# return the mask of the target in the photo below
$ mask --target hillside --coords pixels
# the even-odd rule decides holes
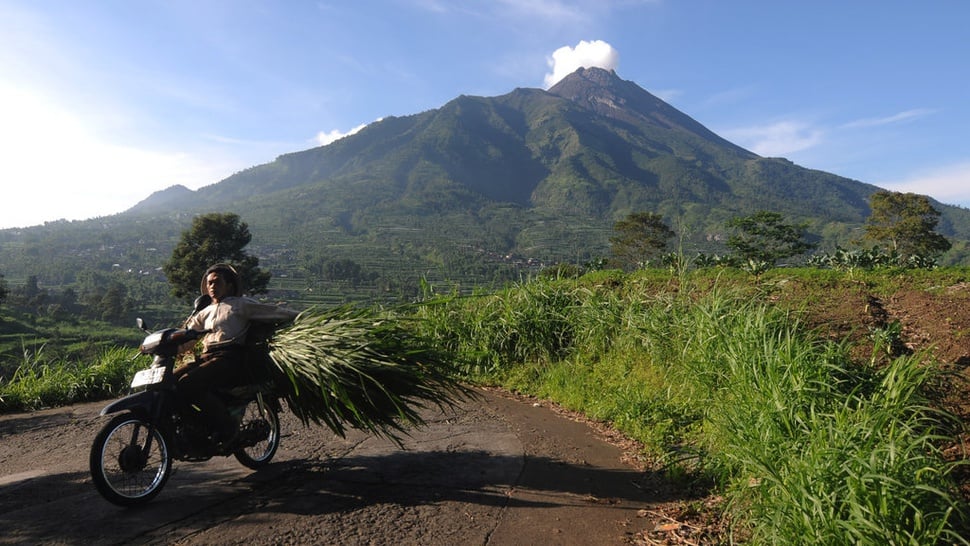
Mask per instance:
[[[797,221],[807,221],[825,247],[846,246],[852,233],[868,216],[867,196],[880,188],[828,173],[803,168],[781,158],[763,158],[722,138],[632,82],[620,79],[615,73],[595,68],[578,70],[547,91],[520,88],[499,97],[460,96],[440,108],[410,116],[387,118],[328,146],[280,156],[273,162],[252,168],[174,201],[180,210],[245,210],[252,224],[271,226],[289,216],[285,225],[305,226],[305,236],[316,238],[329,227],[372,236],[386,229],[412,227],[415,217],[437,216],[435,223],[459,240],[504,254],[518,253],[549,261],[568,259],[578,240],[589,258],[606,254],[609,226],[632,211],[661,212],[670,223],[688,227],[696,246],[719,236],[727,219],[759,210],[776,210]],[[948,237],[970,241],[970,211],[936,203],[943,214],[940,230]],[[136,206],[130,213],[157,211],[163,194]],[[428,244],[418,235],[407,240],[416,245]]]
[[[81,222],[57,222],[29,229],[0,231],[0,262],[10,280],[38,274],[43,283],[56,286],[69,283],[78,269],[154,271],[165,259],[194,214],[205,212],[236,212],[249,224],[255,252],[274,272],[282,289],[354,290],[363,281],[373,294],[414,290],[420,279],[458,281],[466,286],[518,278],[523,269],[556,262],[585,263],[608,255],[612,223],[635,211],[659,212],[682,237],[683,252],[723,253],[724,223],[735,216],[766,210],[781,212],[791,221],[804,222],[822,250],[850,245],[869,212],[867,199],[878,187],[828,173],[804,168],[780,158],[763,158],[722,138],[632,82],[602,69],[580,69],[547,91],[522,87],[497,97],[460,96],[437,109],[401,117],[388,117],[330,145],[282,155],[270,163],[255,166],[194,192],[178,185],[154,194],[123,214]],[[970,262],[970,210],[933,203],[944,214],[938,230],[956,243],[943,263]],[[321,269],[338,261],[351,261],[361,272],[351,285],[321,285]]]

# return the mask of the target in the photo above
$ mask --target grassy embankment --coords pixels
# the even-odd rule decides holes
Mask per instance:
[[[711,483],[711,492],[724,496],[723,518],[732,533],[756,543],[865,544],[966,543],[966,508],[940,449],[960,424],[933,407],[925,392],[941,378],[919,355],[886,359],[886,333],[873,332],[876,343],[871,362],[852,362],[847,342],[826,341],[802,327],[797,310],[769,303],[776,282],[752,283],[750,279],[678,278],[648,274],[626,275],[604,272],[575,281],[541,280],[492,294],[450,300],[425,308],[429,333],[463,356],[466,367],[480,380],[549,399],[607,422],[646,445],[653,458],[674,476]],[[782,272],[802,277],[800,281],[825,286],[842,273]],[[884,275],[870,284],[895,282]]]

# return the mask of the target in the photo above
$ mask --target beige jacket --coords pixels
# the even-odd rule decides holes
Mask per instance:
[[[234,344],[243,344],[251,321],[272,323],[293,320],[299,312],[276,305],[264,304],[250,298],[242,297],[227,297],[220,302],[211,304],[188,319],[184,328],[199,330],[211,330],[202,340],[205,351]]]

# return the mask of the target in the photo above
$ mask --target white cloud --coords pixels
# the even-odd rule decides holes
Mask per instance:
[[[500,0],[498,3],[515,13],[533,20],[537,18],[541,19],[547,23],[577,22],[584,18],[583,13],[588,6],[577,5],[559,0]]]
[[[596,67],[611,70],[615,70],[619,62],[619,53],[610,44],[601,40],[587,41],[583,40],[578,43],[575,48],[567,46],[557,49],[547,61],[552,71],[544,77],[545,87],[550,88],[563,78],[580,68],[587,68]]]
[[[342,132],[339,130],[335,129],[328,132],[320,132],[316,135],[315,140],[319,146],[325,146],[337,140],[355,134],[368,125],[367,123],[356,126],[347,132]]]
[[[970,161],[916,173],[904,179],[893,181],[879,182],[875,183],[880,187],[894,191],[915,193],[930,196],[943,203],[970,207]]]
[[[812,148],[820,143],[824,135],[823,131],[807,123],[796,121],[780,121],[773,124],[725,130],[722,135],[729,140],[762,156],[769,157],[783,157],[789,154]]]
[[[872,118],[862,119],[847,123],[842,126],[845,128],[860,128],[882,126],[911,120],[929,115],[935,112],[935,110],[922,108],[920,109],[915,109],[902,112],[890,116],[879,118]]]

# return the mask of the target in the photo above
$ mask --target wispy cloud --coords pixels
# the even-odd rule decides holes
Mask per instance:
[[[754,90],[754,86],[748,85],[746,86],[736,87],[718,92],[706,98],[700,105],[705,108],[721,108],[743,101],[750,100]]]
[[[895,191],[916,193],[930,196],[943,203],[960,205],[970,207],[970,159],[966,162],[958,163],[939,168],[916,173],[901,180],[877,182],[878,186]]]
[[[523,21],[533,26],[538,22],[547,25],[555,26],[575,24],[588,24],[592,21],[605,16],[616,10],[651,4],[661,4],[665,0],[485,0],[454,2],[446,0],[410,0],[412,6],[436,14],[455,13],[484,17]]]
[[[453,6],[445,0],[413,0],[412,5],[418,8],[435,13],[445,13],[453,10]]]
[[[930,115],[936,112],[934,109],[919,108],[905,111],[889,116],[877,118],[868,118],[856,120],[842,125],[843,128],[862,128],[882,126],[909,121]]]
[[[722,132],[726,138],[760,155],[768,157],[778,157],[805,150],[820,145],[826,132],[816,126],[806,122],[791,120],[784,120],[765,125],[729,129]]]
[[[515,14],[539,18],[545,21],[572,22],[580,21],[586,18],[584,6],[582,2],[571,2],[559,0],[499,0],[498,4],[505,10]]]

